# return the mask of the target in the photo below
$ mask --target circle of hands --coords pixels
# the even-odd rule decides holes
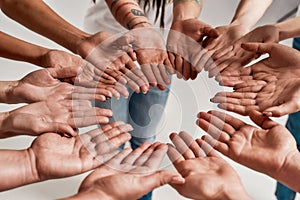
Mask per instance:
[[[95,169],[82,183],[79,190],[78,196],[100,197],[111,199],[137,199],[152,190],[165,184],[169,184],[182,195],[195,199],[220,199],[228,195],[228,191],[240,197],[248,198],[237,173],[223,158],[218,155],[217,151],[235,161],[252,169],[281,180],[285,174],[281,173],[288,160],[293,159],[298,153],[295,141],[286,128],[268,118],[279,117],[300,110],[300,55],[297,51],[276,43],[279,39],[274,32],[274,27],[266,26],[260,27],[248,33],[239,26],[225,26],[213,28],[195,18],[181,23],[173,24],[169,33],[166,44],[159,32],[152,28],[132,30],[122,35],[115,35],[105,32],[97,33],[81,44],[77,51],[84,59],[62,51],[54,50],[48,53],[43,61],[48,68],[32,72],[12,86],[6,93],[16,97],[9,103],[31,103],[5,114],[4,128],[6,135],[14,136],[23,134],[37,136],[30,147],[25,150],[30,162],[32,176],[38,181],[72,176]],[[258,127],[253,126],[220,111],[199,112],[197,125],[209,134],[195,140],[187,132],[173,133],[169,136],[173,144],[164,144],[157,142],[153,144],[145,143],[134,150],[127,148],[120,150],[116,148],[130,140],[131,126],[120,121],[109,123],[109,119],[113,114],[111,110],[92,107],[90,100],[105,101],[111,98],[128,97],[130,91],[146,93],[152,86],[164,90],[171,82],[170,76],[174,74],[179,78],[194,80],[203,69],[221,85],[234,88],[232,92],[219,92],[211,100],[222,109],[249,116]],[[166,153],[177,171],[158,170]],[[79,135],[77,128],[102,123],[102,127]],[[264,53],[269,56],[249,66],[245,66]]]

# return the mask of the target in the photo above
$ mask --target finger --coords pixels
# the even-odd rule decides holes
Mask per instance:
[[[78,132],[73,129],[70,125],[62,123],[54,122],[51,123],[42,123],[38,126],[42,126],[41,127],[40,131],[41,129],[40,135],[41,133],[54,132],[67,137],[73,137],[78,135]]]
[[[149,158],[153,152],[154,150],[160,143],[156,142],[157,143],[152,144],[147,150],[143,152],[139,158],[138,157],[134,163],[135,166],[143,166],[144,164]]]
[[[233,92],[219,92],[214,96],[217,97],[227,97],[231,98],[246,99],[255,99],[257,95],[257,93],[252,93],[248,92],[250,93]]]
[[[216,150],[225,155],[228,156],[229,150],[229,146],[225,143],[219,142],[221,141],[216,140],[210,136],[208,135],[206,135],[201,138],[203,140]]]
[[[185,159],[195,158],[195,156],[192,150],[191,151],[189,147],[181,138],[180,136],[175,133],[173,133],[169,136],[176,149],[177,149],[179,153],[181,153]]]
[[[167,73],[166,66],[163,64],[159,64],[158,67],[164,83],[164,85],[168,85],[171,84],[171,81]]]
[[[299,105],[293,101],[289,101],[277,106],[275,106],[268,108],[262,112],[267,116],[272,117],[279,117],[293,113],[294,113],[300,110],[299,107]]]
[[[168,66],[169,66],[171,67],[167,67],[169,73],[171,74],[175,74],[175,55],[173,53],[169,52],[168,53],[168,59],[169,57],[168,61],[170,62],[165,62],[164,64]]]
[[[239,92],[253,92],[257,93],[261,91],[265,85],[253,85],[255,86],[250,86],[242,88],[237,89],[234,91]]]
[[[264,115],[261,113],[257,111],[252,111],[249,116],[252,121],[256,124],[264,129],[270,129],[275,126],[278,125],[278,124],[270,119],[269,118],[268,116]]]
[[[204,119],[198,119],[197,123],[201,129],[202,129],[210,135],[215,139],[220,141],[222,142],[226,142],[230,140],[230,136],[231,132],[229,133],[223,131],[219,129],[214,125],[209,123],[209,122]]]
[[[183,76],[185,80],[188,80],[191,76],[191,64],[185,60],[183,60]]]
[[[110,109],[106,109],[95,107],[94,107],[90,109],[85,111],[76,111],[72,113],[74,118],[88,117],[95,116],[99,116],[112,117],[113,114],[111,110]]]
[[[153,152],[149,158],[143,165],[148,167],[153,171],[154,171],[158,169],[160,165],[168,150],[168,146],[164,144],[160,144],[162,145],[157,146],[155,150]]]
[[[147,78],[149,83],[152,87],[156,87],[157,86],[157,82],[155,76],[153,72],[150,64],[143,64],[142,66],[141,64],[141,68],[143,72]]]
[[[242,115],[246,116],[247,115],[253,110],[258,110],[258,111],[260,110],[259,106],[254,105],[250,106],[246,106],[233,104],[229,103],[220,103],[222,104],[218,104],[218,108],[229,111]]]
[[[176,172],[172,171],[162,170],[163,171],[158,171],[153,174],[152,174],[145,176],[136,176],[139,180],[139,185],[143,185],[140,196],[142,196],[147,193],[157,188],[166,184],[182,184],[186,181],[185,180],[181,175]]]
[[[159,67],[159,64],[150,64],[154,75],[157,82],[157,87],[158,85],[159,89],[164,90],[166,85],[161,75]]]
[[[251,51],[251,52],[263,54],[267,53],[271,53],[271,51],[274,45],[273,43],[245,43],[241,44],[241,47],[247,51]]]
[[[102,134],[100,134],[92,138],[91,141],[92,142],[99,144],[99,143],[104,142],[108,140],[121,134],[122,133],[126,133],[134,129],[132,127],[130,124],[123,124],[119,126],[106,131]]]
[[[144,151],[148,149],[151,145],[151,143],[147,142],[144,143],[137,148],[125,158],[122,162],[123,163],[130,164],[128,165],[133,165],[136,160],[141,156]]]
[[[217,30],[209,26],[202,28],[201,29],[202,34],[208,37],[213,38],[217,38],[219,35]]]
[[[224,116],[221,115],[215,116],[209,112],[209,113],[204,112],[200,112],[198,115],[199,119],[203,119],[205,120],[214,126],[218,129],[221,130],[230,135],[233,135],[235,131],[235,130],[232,125],[228,124],[226,121],[226,115]],[[231,139],[227,137],[223,137],[224,141],[228,141],[225,139],[229,139],[227,140]],[[222,136],[222,131],[221,134]]]
[[[191,136],[187,133],[183,131],[182,130],[179,134],[180,137],[190,149],[193,153],[195,157],[201,157],[205,156],[205,155],[199,146]]]
[[[213,147],[208,144],[208,143],[203,140],[199,138],[197,139],[196,140],[197,144],[200,146],[208,157],[215,157],[220,158],[220,157],[217,153],[213,148]]]
[[[256,100],[254,99],[248,99],[238,98],[234,98],[223,96],[216,96],[211,99],[211,102],[218,103],[225,103],[239,105],[243,106],[247,106],[256,105]]]
[[[176,168],[176,165],[185,160],[183,156],[170,144],[168,144],[168,150],[167,154],[169,158]]]
[[[226,114],[223,112],[221,112],[214,110],[207,112],[223,120],[224,118],[225,123],[229,124],[230,125],[236,130],[238,130],[245,125],[246,125],[243,121],[231,116],[231,115]]]
[[[116,170],[121,170],[121,168],[120,168],[122,160],[132,152],[132,149],[130,148],[125,148],[116,155],[111,159],[107,162],[105,163],[110,167],[111,167]]]
[[[183,61],[181,57],[182,56],[176,55],[175,62],[175,66],[177,77],[177,78],[181,79],[183,74]]]
[[[122,133],[118,135],[114,137],[113,137],[106,141],[96,145],[96,147],[95,147],[97,152],[101,152],[104,151],[106,153],[116,149],[127,142],[131,139],[131,135],[128,133]]]
[[[198,74],[198,73],[195,68],[195,70],[192,68],[194,68],[192,65],[191,75],[191,79],[194,80],[197,78]]]
[[[175,55],[173,53],[169,52],[168,51],[169,59],[172,65],[172,69],[170,70],[169,71],[170,74],[175,74],[176,73],[175,68]]]

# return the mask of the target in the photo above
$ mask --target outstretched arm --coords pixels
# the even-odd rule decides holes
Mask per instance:
[[[276,26],[279,30],[279,37],[280,41],[283,40],[290,38],[296,37],[300,36],[300,17],[294,17],[296,18],[289,19],[285,21],[275,24],[275,28]]]
[[[39,66],[43,66],[42,64],[42,60],[43,56],[49,52],[50,50],[46,48],[29,43],[11,36],[2,32],[0,32],[0,41],[1,39],[0,48],[0,57],[21,61],[28,62]]]

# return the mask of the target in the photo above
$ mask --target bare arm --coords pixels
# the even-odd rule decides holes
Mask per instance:
[[[11,36],[2,32],[0,32],[0,41],[1,39],[0,48],[0,57],[2,57],[15,60],[28,62],[36,65],[41,66],[42,64],[42,58],[45,54],[49,52],[49,49],[29,43]]]
[[[75,53],[77,53],[77,47],[89,34],[86,33],[70,24],[58,15],[48,6],[44,2],[40,0],[26,0],[22,1],[16,0],[1,0],[0,5],[3,12],[12,19],[32,30],[52,40],[70,50]]]
[[[271,4],[273,0],[241,0],[237,8],[234,16],[231,23],[237,25],[243,25],[250,30],[257,22],[263,15],[267,9]]]
[[[203,6],[204,0],[174,0],[173,7],[173,22],[175,21],[187,19],[197,19],[199,16]]]
[[[276,26],[279,30],[279,37],[280,41],[286,39],[295,37],[300,36],[300,17],[294,17],[296,18],[289,19],[280,23],[275,24],[275,28]]]
[[[0,191],[2,191],[14,188],[31,183],[38,182],[38,179],[37,174],[34,174],[34,170],[32,170],[31,165],[31,164],[33,160],[32,155],[29,150],[0,150],[0,175],[2,182],[1,180],[0,187]]]

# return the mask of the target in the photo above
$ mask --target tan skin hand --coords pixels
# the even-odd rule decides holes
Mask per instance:
[[[187,80],[191,78],[192,80],[196,78],[198,74],[203,68],[198,68],[198,64],[201,60],[198,60],[199,55],[202,50],[202,42],[204,37],[208,36],[215,39],[218,35],[217,31],[207,24],[199,20],[195,19],[187,19],[173,22],[168,37],[168,44],[169,58],[176,73],[178,78],[183,78]],[[192,45],[188,43],[194,43]],[[181,49],[185,47],[187,49]]]
[[[99,123],[104,124],[109,122],[109,118],[112,114],[111,110],[105,109],[92,107],[90,102],[85,100],[66,100],[54,101],[50,99],[46,101],[30,104],[9,112],[5,119],[3,123],[2,130],[2,137],[9,137],[19,135],[32,135],[36,136],[46,132],[55,132],[63,135],[72,136],[77,135],[77,133],[74,129],[81,127],[97,124]]]
[[[300,104],[299,100],[300,92],[299,86],[300,86],[300,78],[292,78],[290,79],[282,79],[268,82],[266,81],[256,80],[246,81],[243,83],[236,86],[234,92],[223,92],[217,93],[215,97],[210,100],[215,103],[219,103],[217,107],[230,111],[235,112],[242,115],[248,115],[252,110],[256,110],[262,112],[268,116],[278,117],[296,112],[300,109]],[[274,79],[276,77],[271,77]]]
[[[127,43],[122,40],[119,35],[113,35],[110,33],[102,31],[95,34],[89,37],[79,45],[78,49],[78,53],[99,69],[107,74],[115,80],[120,83],[127,84],[132,89],[137,92],[141,91],[145,93],[149,90],[147,80],[144,75],[138,67],[133,63],[137,59],[134,53]]]
[[[213,77],[216,76],[224,71],[233,71],[238,70],[249,63],[260,55],[254,52],[246,51],[240,45],[247,42],[258,42],[271,43],[279,41],[279,30],[273,26],[267,25],[265,26],[259,27],[250,32],[242,37],[231,45],[220,49],[214,53],[212,57],[215,62],[208,66],[206,70],[209,72],[209,77]]]
[[[72,138],[66,138],[53,133],[47,133],[40,136],[35,139],[28,151],[32,157],[32,166],[40,181],[51,179],[67,177],[83,173],[99,166],[117,154],[116,148],[126,142],[130,139],[130,134],[126,132],[132,130],[131,126],[122,122],[115,122],[113,123]],[[105,146],[107,148],[98,148],[101,146]]]
[[[197,199],[238,199],[235,197],[242,197],[242,194],[247,200],[247,195],[244,190],[239,177],[233,168],[220,157],[218,155],[206,142],[200,139],[194,140],[187,132],[180,132],[179,134],[173,133],[169,136],[175,146],[169,145],[168,156],[177,170],[185,179],[185,183],[181,185],[171,184],[171,186],[177,190],[180,194],[188,198]]]
[[[290,155],[298,152],[295,140],[285,127],[271,120],[267,117],[256,111],[254,111],[250,114],[250,118],[262,128],[257,128],[247,124],[240,120],[224,113],[216,111],[209,111],[208,113],[202,112],[198,114],[199,119],[197,123],[201,128],[209,134],[203,138],[207,142],[215,149],[225,155],[237,162],[250,168],[274,177],[280,170],[283,166],[286,158]]]
[[[133,151],[130,149],[125,149],[95,170],[81,184],[78,194],[74,196],[78,199],[98,199],[100,194],[102,198],[123,200],[134,200],[139,198],[150,191],[165,184],[173,182],[179,184],[184,182],[184,180],[177,172],[162,170],[164,171],[157,171],[157,170],[166,154],[167,149],[166,145],[156,143],[152,145],[148,143],[145,143]]]

